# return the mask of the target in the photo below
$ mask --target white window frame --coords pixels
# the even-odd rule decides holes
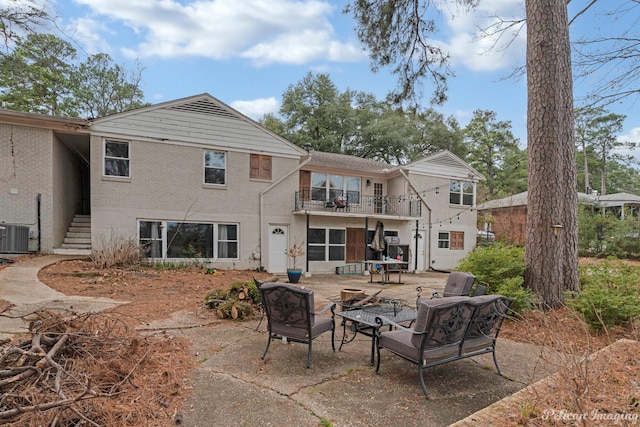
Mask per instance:
[[[239,259],[240,254],[239,229],[239,225],[235,223],[214,223],[214,258],[222,260],[232,260]],[[220,258],[220,252],[219,247],[220,243],[234,243],[234,241],[236,245],[236,249],[238,257],[232,258],[228,257]],[[236,239],[232,240],[227,238],[223,240],[220,236],[220,226],[236,226]]]
[[[450,180],[449,191],[449,201],[450,205],[455,206],[469,206],[471,207],[475,206],[475,185],[472,181],[454,180]],[[451,203],[451,194],[456,194],[460,199],[459,203]],[[469,204],[465,203],[465,195],[471,196],[471,203]],[[463,190],[467,187],[471,185],[471,193],[467,193]],[[457,191],[454,190],[454,186],[458,186]]]
[[[207,186],[226,186],[227,182],[227,153],[223,151],[215,150],[205,150],[203,153],[203,184]],[[214,169],[218,170],[222,169],[224,172],[223,183],[210,183],[206,182],[206,169]],[[222,168],[215,166],[207,166],[207,153],[222,154],[224,157],[224,164]]]
[[[102,169],[104,177],[119,178],[131,178],[132,173],[131,154],[131,145],[130,141],[117,140],[107,139],[103,139],[103,156]],[[125,161],[128,165],[128,175],[115,175],[107,174],[107,170],[106,165],[108,159],[114,160]],[[109,143],[126,144],[127,148],[127,153],[128,157],[123,157],[107,156],[107,144]]]
[[[142,218],[137,220],[137,237],[139,244],[152,240],[148,238],[141,238],[140,233],[140,222],[151,222],[160,223],[161,231],[161,235],[157,240],[162,240],[162,258],[151,258],[154,259],[167,259],[168,245],[168,241],[167,224],[177,222],[187,222],[195,224],[212,225],[213,231],[213,256],[212,260],[217,261],[236,261],[240,260],[241,253],[240,242],[240,237],[241,229],[239,223],[221,222],[195,222],[175,220],[166,220],[162,221],[151,219],[146,219]],[[218,242],[236,242],[237,246],[237,258],[219,258]],[[236,226],[236,240],[219,240],[219,225],[232,225]],[[172,258],[170,259],[186,260],[192,258],[182,258]],[[205,257],[204,259],[209,259]]]
[[[324,243],[320,243],[308,242],[308,247],[324,247],[324,260],[314,260],[309,262],[344,262],[346,259],[346,228],[326,227],[312,227],[313,229],[318,230],[324,230]],[[332,243],[330,241],[330,233],[332,230],[337,231],[343,232],[344,242],[340,244]],[[343,247],[343,259],[330,260],[330,249],[334,247]]]
[[[313,189],[324,189],[324,197],[323,201],[333,202],[332,192],[336,192],[340,194],[342,198],[346,200],[350,192],[351,193],[357,193],[357,198],[350,197],[348,201],[351,204],[359,204],[362,196],[362,178],[360,177],[348,175],[339,175],[317,172],[312,172],[311,179],[311,190],[312,200],[318,200],[312,197],[314,194]],[[325,178],[325,186],[321,187],[313,187],[313,175],[323,175]],[[341,179],[341,188],[331,188],[332,177],[334,182]],[[359,181],[358,190],[349,189],[349,183],[354,183],[356,179]]]
[[[439,231],[438,234],[438,249],[450,249],[450,235],[448,231]]]

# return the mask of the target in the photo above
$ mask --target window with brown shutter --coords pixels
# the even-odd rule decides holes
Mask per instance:
[[[250,157],[250,178],[255,179],[272,180],[272,157],[267,155],[251,154]]]
[[[463,250],[464,248],[464,232],[452,232],[454,231],[450,232],[450,250]]]

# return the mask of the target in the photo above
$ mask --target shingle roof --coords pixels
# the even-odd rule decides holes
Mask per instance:
[[[478,210],[494,209],[518,206],[526,206],[528,199],[528,191],[517,194],[500,199],[489,201],[476,206]],[[600,196],[599,201],[593,196],[584,193],[578,192],[578,202],[585,204],[597,204],[609,206],[606,202],[613,200],[620,200],[621,196],[623,201],[632,203],[640,201],[640,197],[624,193],[620,193],[604,196]]]
[[[307,165],[335,168],[339,169],[363,171],[375,173],[386,173],[396,169],[396,166],[390,165],[379,161],[341,154],[315,151],[311,151],[311,160]]]

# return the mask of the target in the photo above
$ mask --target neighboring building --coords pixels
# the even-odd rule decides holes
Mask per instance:
[[[525,232],[528,192],[522,192],[505,198],[494,200],[478,205],[478,230],[492,232],[497,240],[513,243],[525,243]],[[578,192],[578,202],[585,205],[589,205],[596,209],[609,209],[624,217],[625,208],[633,215],[637,216],[640,211],[640,197],[626,193],[619,193],[607,195],[587,194]]]
[[[409,264],[409,270],[452,269],[476,244],[475,187],[483,176],[447,150],[400,167],[357,157],[303,150],[207,94],[203,94],[92,120],[62,118],[0,110],[0,251],[18,251],[91,253],[115,238],[133,238],[145,245],[149,257],[168,260],[203,259],[216,268],[261,269],[282,274],[291,263],[284,251],[295,242],[305,242],[305,255],[298,266],[311,273],[334,272],[336,267],[381,256],[369,247],[377,222],[382,221],[386,235],[397,237],[387,253],[392,256],[400,254]],[[27,248],[23,239],[7,233],[27,232]]]

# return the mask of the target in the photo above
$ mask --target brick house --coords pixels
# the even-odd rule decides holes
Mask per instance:
[[[525,240],[525,234],[528,192],[522,192],[505,198],[494,200],[478,205],[478,229],[494,233],[495,239],[510,243],[522,244]],[[596,209],[607,209],[617,212],[624,217],[625,207],[630,210],[631,214],[637,216],[640,211],[640,197],[626,193],[619,193],[606,195],[588,194],[578,192],[578,203],[585,205],[589,205]]]
[[[384,222],[385,234],[397,238],[388,255],[401,255],[409,264],[409,270],[452,269],[475,245],[476,226],[475,189],[482,175],[447,150],[405,165],[396,166],[361,158],[301,149],[206,93],[96,119],[76,119],[0,110],[0,252],[89,253],[115,236],[137,240],[150,258],[170,260],[200,259],[217,268],[261,269],[280,274],[291,264],[284,251],[295,242],[304,242],[305,252],[301,267],[309,273],[335,272],[335,267],[380,256],[368,247],[377,221]]]

